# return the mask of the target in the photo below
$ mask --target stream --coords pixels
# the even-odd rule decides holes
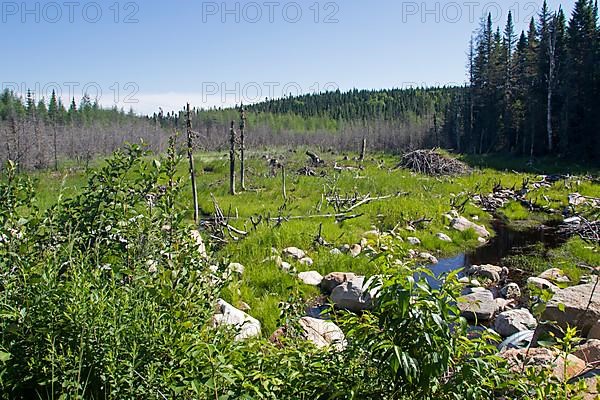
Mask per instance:
[[[496,234],[488,243],[479,247],[471,252],[466,253],[462,253],[456,256],[439,260],[438,264],[427,266],[432,270],[434,275],[438,279],[430,278],[428,280],[432,286],[439,286],[439,279],[449,272],[474,265],[479,265],[488,264],[499,265],[502,259],[508,256],[520,254],[526,254],[532,251],[531,247],[535,245],[542,244],[545,250],[552,249],[560,246],[565,241],[556,231],[556,227],[545,225],[523,228],[517,228],[497,219],[492,225]],[[519,276],[513,276],[512,280],[520,283],[527,277]]]

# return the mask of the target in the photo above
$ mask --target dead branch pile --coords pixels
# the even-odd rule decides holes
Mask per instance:
[[[595,242],[600,242],[600,220],[591,221],[584,217],[580,216],[579,216],[566,219],[559,227],[558,232],[566,236],[572,236],[577,235],[581,237],[582,239]]]
[[[469,173],[471,170],[465,163],[440,153],[435,149],[431,150],[419,150],[408,153],[403,156],[402,159],[397,168],[406,168],[414,172],[424,174],[435,176],[460,175]]]
[[[307,166],[305,166],[297,170],[298,175],[307,176],[317,176],[317,174],[315,170]]]
[[[230,217],[231,212],[225,214],[219,205],[212,193],[211,196],[215,210],[214,215],[210,218],[201,220],[204,229],[209,232],[211,239],[222,244],[228,243],[227,237],[231,238],[234,241],[239,241],[241,237],[247,236],[248,232],[233,227],[229,222],[232,219],[238,219],[238,217]]]

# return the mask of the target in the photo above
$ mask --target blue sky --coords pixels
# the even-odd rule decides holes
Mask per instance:
[[[166,111],[179,108],[187,101],[202,107],[225,106],[272,97],[330,89],[381,88],[459,84],[465,80],[466,53],[469,37],[478,26],[480,18],[489,11],[503,27],[509,10],[513,10],[519,31],[541,7],[540,1],[460,1],[454,2],[385,0],[291,1],[210,1],[174,0],[170,2],[149,0],[135,2],[108,0],[109,1],[1,2],[0,30],[4,49],[0,70],[2,86],[24,93],[30,87],[39,97],[46,96],[55,88],[65,100],[73,95],[78,102],[84,91],[97,98],[103,106],[132,107],[138,113],[153,113],[160,106]],[[560,4],[570,14],[574,1],[548,1],[552,9]]]

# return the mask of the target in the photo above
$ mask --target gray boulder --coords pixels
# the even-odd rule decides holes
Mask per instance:
[[[351,273],[334,272],[329,274],[324,277],[320,286],[322,290],[325,294],[330,294],[333,290],[336,287],[347,281],[357,278],[357,274]]]
[[[447,234],[443,233],[439,233],[435,236],[440,240],[446,242],[452,242],[452,240]]]
[[[285,256],[296,259],[296,260],[300,260],[306,257],[306,252],[296,247],[289,247],[285,249],[282,252],[284,256]]]
[[[340,328],[337,325],[330,321],[308,317],[303,317],[298,321],[304,332],[303,334],[305,338],[313,343],[319,348],[323,348],[331,346],[334,350],[340,351],[344,350],[347,345],[344,334]]]
[[[537,322],[531,313],[526,309],[517,309],[503,312],[498,315],[494,323],[494,330],[504,337],[508,337],[516,333],[535,329],[537,326]]]
[[[592,328],[600,318],[600,292],[594,283],[590,283],[556,290],[554,296],[548,303],[542,316],[544,320],[555,321],[564,329],[569,325],[573,327],[577,327],[581,332],[582,337],[586,337]]]
[[[452,220],[450,225],[452,228],[462,232],[467,230],[472,229],[476,232],[479,237],[489,237],[490,235],[486,228],[480,225],[474,223],[470,221],[464,217],[459,217]]]
[[[315,286],[319,286],[324,278],[316,271],[309,271],[307,272],[302,272],[298,274],[298,278],[304,283],[308,285]]]
[[[570,283],[570,279],[565,275],[563,271],[557,268],[554,268],[547,270],[538,276],[539,278],[544,279],[545,279],[554,283]]]
[[[559,288],[551,282],[545,279],[536,277],[531,277],[527,279],[527,282],[528,286],[536,287],[537,288],[547,290],[552,290],[550,291],[555,292],[560,289]]]
[[[355,312],[359,312],[370,309],[376,296],[378,288],[371,288],[373,280],[372,279],[366,280],[365,277],[358,277],[343,283],[334,288],[330,296],[332,301],[337,308]]]
[[[492,293],[488,290],[484,290],[471,293],[463,296],[458,299],[458,307],[461,312],[461,315],[469,320],[486,321],[490,320],[496,312],[497,306]]]
[[[242,311],[234,307],[230,304],[221,299],[217,300],[217,312],[212,319],[212,323],[214,327],[227,326],[233,327],[238,332],[234,339],[237,341],[255,337],[260,336],[261,332],[261,325],[259,321]]]
[[[504,276],[505,278],[508,274],[508,270],[502,267],[486,264],[488,265],[474,265],[469,268],[466,272],[466,274],[473,277],[487,279],[494,283],[499,283]]]

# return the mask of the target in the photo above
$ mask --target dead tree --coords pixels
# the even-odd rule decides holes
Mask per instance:
[[[286,181],[286,177],[285,166],[283,165],[281,165],[282,181],[282,192],[283,200],[286,201],[287,201]]]
[[[367,142],[367,140],[365,136],[362,141],[361,151],[360,154],[360,158],[359,160],[361,163],[364,162],[366,150]]]
[[[234,127],[236,122],[232,121],[231,120],[230,137],[230,151],[229,155],[230,159],[230,195],[236,195],[235,184],[235,151],[236,135]]]
[[[245,135],[246,119],[246,115],[243,103],[240,108],[240,187],[242,191],[246,191],[245,182]]]
[[[194,220],[197,225],[198,223],[199,215],[199,211],[197,193],[197,188],[196,184],[194,163],[193,154],[193,140],[192,142],[193,135],[191,121],[190,106],[187,102],[186,113],[186,120],[187,142],[187,147],[189,163],[191,181],[192,187],[192,192],[194,211]]]

